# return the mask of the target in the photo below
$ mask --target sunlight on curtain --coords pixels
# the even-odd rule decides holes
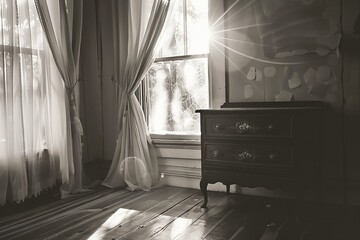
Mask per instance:
[[[68,194],[78,193],[84,191],[82,181],[83,174],[82,159],[82,145],[81,138],[83,131],[79,116],[78,105],[76,101],[76,91],[78,91],[77,85],[79,80],[79,61],[82,30],[83,4],[83,0],[58,0],[60,1],[35,0],[38,11],[45,34],[50,47],[52,55],[62,79],[66,88],[67,97],[65,99],[65,116],[66,128],[64,131],[66,135],[67,161],[60,161],[60,167],[63,179],[66,179],[61,188],[63,197]]]
[[[157,157],[148,132],[145,120],[144,114],[138,100],[134,93],[145,76],[154,60],[156,50],[159,46],[160,35],[168,15],[171,1],[159,0],[148,1],[140,0],[129,0],[125,1],[114,1],[113,11],[114,37],[115,49],[119,50],[115,53],[114,62],[116,71],[115,76],[117,87],[117,98],[119,106],[118,115],[118,135],[115,153],[112,162],[109,172],[103,184],[110,187],[127,186],[130,190],[141,189],[148,190],[157,184],[159,178]]]
[[[35,6],[33,0],[0,0],[0,133],[0,204],[3,205],[7,200],[20,202],[30,195],[36,195],[41,191],[54,185],[59,177],[59,159],[63,123],[60,118],[64,113],[64,90],[63,86],[54,86],[54,81],[58,77],[56,71],[52,71],[50,66],[51,60],[47,46]]]

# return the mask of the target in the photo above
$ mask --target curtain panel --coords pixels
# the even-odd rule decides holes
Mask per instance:
[[[115,51],[114,58],[115,69],[114,80],[116,85],[118,106],[118,135],[115,152],[110,169],[107,176],[102,184],[113,188],[122,186],[126,186],[131,190],[141,189],[148,190],[157,184],[159,179],[157,156],[149,135],[143,111],[135,94],[135,92],[144,78],[155,58],[155,54],[160,46],[161,34],[169,13],[170,5],[170,1],[166,0],[155,0],[151,1],[139,0],[113,0],[113,20],[114,46]]]
[[[79,78],[79,63],[83,13],[83,0],[60,0],[56,1],[50,0],[35,0],[38,12],[47,40],[49,44],[57,67],[60,73],[65,86],[67,95],[66,102],[66,125],[67,147],[68,151],[67,162],[62,162],[61,170],[63,182],[62,193],[76,193],[82,191],[82,147],[81,138],[83,131],[79,116],[78,105],[75,97],[78,90],[77,85]]]
[[[44,35],[33,0],[2,0],[0,4],[0,205],[4,205],[6,201],[13,201],[20,202],[33,195],[37,195],[42,191],[55,185],[57,181],[63,181],[60,172],[60,165],[68,159],[61,157],[68,151],[63,146],[63,131],[65,127],[63,116],[65,115],[64,94],[63,86],[58,83],[59,76],[52,59],[50,50]]]

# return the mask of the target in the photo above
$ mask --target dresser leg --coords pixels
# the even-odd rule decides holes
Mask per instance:
[[[203,194],[204,198],[204,202],[201,207],[202,208],[206,208],[208,200],[207,188],[208,182],[206,180],[202,179],[201,178],[200,184],[200,188]]]

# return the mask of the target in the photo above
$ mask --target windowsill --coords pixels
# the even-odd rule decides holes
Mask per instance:
[[[152,140],[155,145],[173,145],[192,146],[200,146],[201,141],[200,139],[200,135],[182,135],[164,134],[150,134]]]

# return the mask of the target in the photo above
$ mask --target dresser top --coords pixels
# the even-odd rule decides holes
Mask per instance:
[[[297,102],[252,102],[230,103],[225,103],[221,108],[213,109],[199,109],[195,112],[212,111],[222,111],[226,112],[235,111],[286,111],[317,110],[326,109],[327,105],[325,103],[318,101],[301,101]]]

